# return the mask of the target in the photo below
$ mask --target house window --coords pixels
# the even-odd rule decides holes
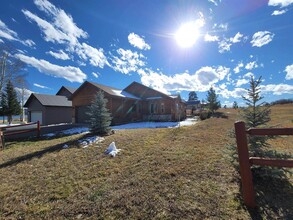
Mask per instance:
[[[151,114],[155,114],[157,111],[157,105],[153,103],[151,103],[150,106],[150,112]]]
[[[161,113],[165,113],[165,107],[164,103],[161,103]]]

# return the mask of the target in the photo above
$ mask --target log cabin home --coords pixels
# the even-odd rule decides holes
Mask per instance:
[[[91,82],[85,81],[72,95],[70,98],[73,108],[73,123],[87,123],[89,119],[86,113],[88,111],[88,107],[94,99],[95,96],[99,90],[104,91],[104,96],[107,100],[107,106],[112,117],[112,125],[141,121],[176,121],[186,119],[185,108],[185,103],[179,95],[170,96],[136,82],[134,82],[122,90],[107,86]]]

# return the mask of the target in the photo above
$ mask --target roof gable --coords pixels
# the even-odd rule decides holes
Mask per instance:
[[[122,98],[139,99],[138,97],[123,90],[118,89],[113,87],[107,86],[101,84],[85,81],[73,94],[71,98],[71,99],[75,96],[85,87],[89,85],[91,85],[99,89],[112,96],[120,97]]]
[[[75,88],[66,86],[62,86],[56,94],[56,95],[60,95],[65,96],[68,98],[78,89]]]
[[[41,105],[46,106],[50,106],[67,107],[72,107],[72,102],[67,99],[68,98],[64,96],[50,95],[40,94],[32,93],[29,98],[26,102],[24,106],[25,107],[29,107],[30,104],[33,99],[37,99],[41,104]]]
[[[146,86],[137,82],[132,82],[131,84],[124,89],[122,90],[127,92],[143,99],[148,99],[161,97],[162,98],[170,98],[169,96],[161,92]]]

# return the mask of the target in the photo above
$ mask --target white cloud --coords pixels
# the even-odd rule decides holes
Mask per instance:
[[[193,74],[190,74],[187,72],[176,74],[173,76],[168,76],[160,72],[156,72],[152,70],[148,69],[142,70],[143,69],[138,70],[139,75],[141,76],[141,80],[144,85],[149,86],[153,88],[163,92],[168,93],[168,91],[180,91],[184,90],[191,91],[193,90],[201,92],[208,91],[209,88],[216,83],[224,79],[229,73],[230,69],[222,66],[212,67],[207,66],[201,68]]]
[[[18,41],[18,36],[16,32],[8,28],[5,23],[0,20],[0,38],[4,38],[8,40]]]
[[[128,40],[131,45],[142,50],[149,50],[151,49],[150,45],[146,43],[144,39],[138,35],[134,33],[130,33],[128,36]]]
[[[237,86],[235,87],[239,87],[248,83],[250,81],[247,79],[238,79],[235,85]]]
[[[57,8],[47,0],[35,0],[34,2],[37,7],[48,15],[53,17],[53,24],[55,28],[59,30],[66,35],[67,35],[70,42],[74,44],[78,42],[78,38],[87,38],[88,36],[87,32],[84,31],[78,27],[77,26],[74,22],[72,16],[68,14],[66,14],[64,10]]]
[[[222,1],[220,0],[216,1],[218,0],[207,0],[212,3],[216,6],[218,6],[218,4]]]
[[[34,41],[30,39],[28,39],[24,41],[23,44],[25,44],[27,46],[32,47],[36,45]]]
[[[250,70],[251,70],[258,67],[258,65],[256,61],[252,61],[254,62],[250,62],[246,64],[245,69]]]
[[[261,47],[271,42],[274,36],[274,34],[268,31],[259,31],[254,34],[250,43],[251,43],[254,48],[254,46],[258,47]]]
[[[269,85],[265,85],[261,86],[261,91],[264,93],[273,93],[273,95],[278,95],[289,94],[293,94],[293,85],[283,84],[267,84]]]
[[[131,50],[125,50],[121,48],[120,48],[116,51],[118,54],[118,56],[113,56],[112,59],[112,64],[113,62],[112,68],[116,71],[120,72],[124,74],[129,74],[130,72],[134,72],[138,70],[141,67],[145,66],[145,62],[142,59],[146,58],[141,54],[136,52],[132,52]]]
[[[8,28],[5,23],[0,20],[0,38],[3,38],[4,38],[10,41],[16,41],[22,43],[23,45],[31,47],[35,45],[34,41],[33,41],[29,39],[25,40],[21,40],[18,36],[18,34],[14,31]],[[1,41],[2,43],[3,41],[4,40],[0,39]]]
[[[245,78],[249,78],[253,77],[254,79],[254,74],[251,72],[246,73],[243,77]]]
[[[104,52],[102,48],[98,49],[91,46],[85,43],[83,43],[79,45],[78,44],[75,51],[79,56],[82,59],[86,61],[86,60],[90,60],[89,61],[92,66],[94,66],[102,68],[106,65],[110,65],[108,62],[107,58],[104,54]]]
[[[35,83],[33,85],[39,88],[46,89],[51,89],[49,87],[45,86]]]
[[[100,75],[100,73],[98,73],[92,72],[92,75],[96,78],[98,78]]]
[[[240,88],[234,88],[234,90],[231,90],[231,91],[227,89],[220,89],[216,88],[217,95],[218,94],[222,96],[222,97],[227,98],[227,99],[232,97],[233,98],[240,98],[246,94],[247,93],[246,89]]]
[[[219,52],[222,53],[229,51],[230,51],[230,48],[232,45],[233,44],[228,42],[230,41],[224,40],[220,41],[218,44]]]
[[[222,53],[229,51],[230,51],[230,46],[231,48],[232,44],[235,44],[241,42],[242,38],[244,40],[247,38],[242,36],[244,35],[239,32],[233,37],[229,38],[230,39],[225,38],[221,41],[218,44],[219,52]]]
[[[218,29],[223,31],[227,31],[228,29],[228,23],[224,23],[218,24],[217,23],[213,25],[213,29]]]
[[[292,4],[293,4],[293,0],[269,0],[268,5],[271,6],[280,6],[281,8],[286,7]]]
[[[288,11],[284,9],[285,10],[278,10],[272,11],[274,12],[270,15],[275,15],[275,16],[284,14]]]
[[[242,67],[243,69],[244,65],[242,61],[238,63],[238,64],[233,70],[235,73],[239,73],[241,70]]]
[[[48,53],[58,59],[68,60],[73,58],[74,53],[82,60],[78,60],[79,63],[85,63],[81,61],[83,61],[87,61],[93,66],[103,68],[104,66],[109,64],[102,48],[96,48],[91,46],[86,43],[81,43],[79,40],[88,38],[88,33],[83,30],[76,25],[73,20],[72,16],[68,14],[63,10],[54,6],[53,4],[46,0],[35,0],[34,2],[41,11],[45,12],[49,19],[49,21],[43,19],[27,10],[22,10],[22,11],[29,21],[34,21],[38,25],[43,34],[44,41],[65,45],[67,51],[71,53],[69,54],[64,53],[63,50],[59,50],[59,53],[54,52],[50,51]]]
[[[285,78],[286,80],[290,80],[293,79],[293,64],[291,65],[286,66],[285,71],[287,73]]]
[[[63,50],[59,50],[59,52],[55,52],[51,51],[45,53],[48,54],[49,54],[57,59],[65,60],[69,60],[70,59],[69,55],[64,52]]]
[[[215,42],[219,41],[219,37],[215,35],[211,35],[207,34],[204,36],[204,40],[208,42]]]
[[[237,43],[241,42],[241,38],[243,37],[243,33],[242,35],[239,31],[233,38],[230,38],[230,42],[233,43]]]
[[[31,21],[34,21],[39,27],[43,33],[44,35],[44,40],[48,42],[57,43],[61,44],[70,42],[71,40],[65,33],[58,29],[53,25],[47,21],[41,18],[27,10],[22,10],[22,11],[26,17],[27,18]]]
[[[21,54],[16,54],[16,55],[19,59],[37,69],[41,72],[51,76],[59,78],[63,78],[71,82],[77,82],[82,83],[87,77],[88,76],[84,73],[78,68],[71,66],[59,66],[51,63],[42,59],[39,60],[33,57],[31,57]]]

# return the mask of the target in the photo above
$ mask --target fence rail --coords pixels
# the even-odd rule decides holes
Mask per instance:
[[[240,171],[242,186],[243,197],[245,205],[252,208],[256,208],[255,197],[255,193],[254,189],[251,169],[250,169],[252,165],[268,166],[281,167],[293,167],[293,160],[289,159],[285,160],[267,158],[253,157],[249,157],[249,154],[247,140],[247,134],[260,136],[265,135],[269,136],[274,135],[293,135],[293,128],[275,128],[267,129],[253,128],[246,131],[245,124],[243,121],[239,121],[234,124],[235,128],[236,138],[238,153],[240,167]]]
[[[36,122],[27,124],[10,126],[1,127],[0,130],[0,148],[2,148],[2,150],[5,146],[5,136],[9,136],[19,134],[31,132],[36,131],[37,133],[37,137],[40,137],[40,125],[39,121]]]

